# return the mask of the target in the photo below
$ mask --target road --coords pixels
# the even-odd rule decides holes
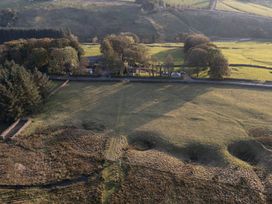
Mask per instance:
[[[270,83],[260,83],[252,81],[248,81],[244,80],[245,81],[239,80],[224,80],[218,81],[220,80],[196,79],[185,80],[177,79],[169,79],[149,78],[109,78],[101,77],[97,78],[89,77],[69,77],[70,82],[71,81],[92,82],[122,82],[143,83],[171,83],[192,84],[201,84],[222,85],[227,85],[244,87],[265,88],[272,89],[272,82]],[[68,77],[60,76],[50,76],[51,81],[52,80],[57,80],[66,81]]]

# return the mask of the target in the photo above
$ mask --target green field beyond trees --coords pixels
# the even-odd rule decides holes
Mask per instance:
[[[256,41],[252,41],[248,42],[214,42],[222,51],[229,61],[230,64],[242,64],[264,66],[272,68],[272,42]],[[162,64],[169,54],[174,58],[175,65],[180,65],[184,63],[183,43],[165,43],[161,44],[148,44],[149,53],[155,58],[158,59]],[[234,78],[265,81],[267,80],[272,81],[272,70],[259,68],[250,68],[241,66],[239,67],[232,67],[231,75],[230,78]],[[100,50],[100,46],[96,44],[84,44],[83,47],[85,51],[85,56],[97,56],[101,55]],[[207,77],[207,73],[202,73],[202,77]]]

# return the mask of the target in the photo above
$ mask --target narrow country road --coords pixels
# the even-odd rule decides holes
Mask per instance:
[[[272,89],[272,83],[258,83],[253,81],[231,80],[221,80],[223,81],[218,80],[198,79],[183,80],[179,79],[168,79],[148,78],[111,78],[101,77],[97,78],[89,77],[69,77],[69,80],[72,81],[93,82],[124,82],[145,83],[171,83],[192,84],[201,84],[222,85],[231,85],[245,87],[266,88]],[[52,80],[58,80],[62,81],[67,80],[67,77],[59,76],[50,76],[49,78]]]

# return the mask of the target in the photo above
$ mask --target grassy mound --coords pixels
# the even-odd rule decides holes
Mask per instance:
[[[9,144],[0,143],[2,159],[0,186],[0,202],[23,202],[27,203],[31,202],[40,203],[46,202],[85,203],[120,203],[124,202],[137,203],[146,202],[150,203],[159,202],[173,203],[179,200],[199,202],[221,202],[228,201],[237,202],[242,199],[244,203],[263,203],[266,197],[260,180],[252,172],[237,169],[203,166],[192,164],[185,164],[174,156],[174,151],[179,150],[190,157],[197,163],[210,161],[214,161],[217,157],[213,155],[216,150],[212,147],[198,144],[192,144],[180,149],[159,138],[159,134],[152,132],[136,132],[137,137],[130,137],[129,144],[135,144],[134,149],[126,148],[125,138],[117,137],[114,133],[100,134],[73,127],[58,127],[37,131],[31,135],[21,135]],[[122,156],[109,161],[107,155],[116,151]],[[246,182],[235,182],[241,179]]]

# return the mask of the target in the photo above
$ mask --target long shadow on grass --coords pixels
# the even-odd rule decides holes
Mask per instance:
[[[126,84],[118,83],[70,83],[69,87],[65,89],[50,100],[45,107],[44,114],[40,115],[40,119],[54,125],[63,125],[74,126],[85,129],[98,130],[111,129],[118,133],[123,133],[128,134],[146,125],[149,127],[160,127],[160,123],[167,128],[167,124],[174,124],[178,118],[182,116],[182,107],[187,103],[198,103],[198,97],[210,91],[211,85],[205,85],[166,84],[154,83],[150,84],[144,83],[130,83]],[[221,89],[227,88],[230,89],[241,89],[240,87],[232,86],[220,86]],[[259,89],[263,92],[270,91],[270,90]],[[150,122],[157,120],[157,122],[150,124]]]
[[[85,100],[83,96],[71,96],[67,101],[62,101],[62,103],[70,103],[69,100],[79,100],[82,106],[72,112],[69,116],[72,120],[80,121],[84,126],[88,126],[88,123],[100,123],[110,129],[112,129],[118,133],[122,133],[123,132],[128,133],[159,118],[162,119],[171,119],[174,123],[175,117],[168,113],[180,108],[185,104],[192,101],[197,97],[209,91],[209,86],[203,85],[189,85],[167,84],[137,84],[123,84],[113,91],[108,88],[104,92],[100,90],[101,95],[94,95],[92,100],[84,101]],[[93,89],[101,89],[100,85],[90,86]],[[112,84],[112,86],[116,86],[116,84]],[[90,94],[87,90],[86,94]],[[82,94],[84,96],[84,89]],[[102,84],[101,86],[106,86]]]
[[[175,48],[164,51],[159,52],[153,55],[153,57],[154,57],[160,61],[164,61],[167,57],[169,55],[171,55],[174,59],[175,64],[183,64],[184,58],[183,48],[177,48],[179,47]]]

